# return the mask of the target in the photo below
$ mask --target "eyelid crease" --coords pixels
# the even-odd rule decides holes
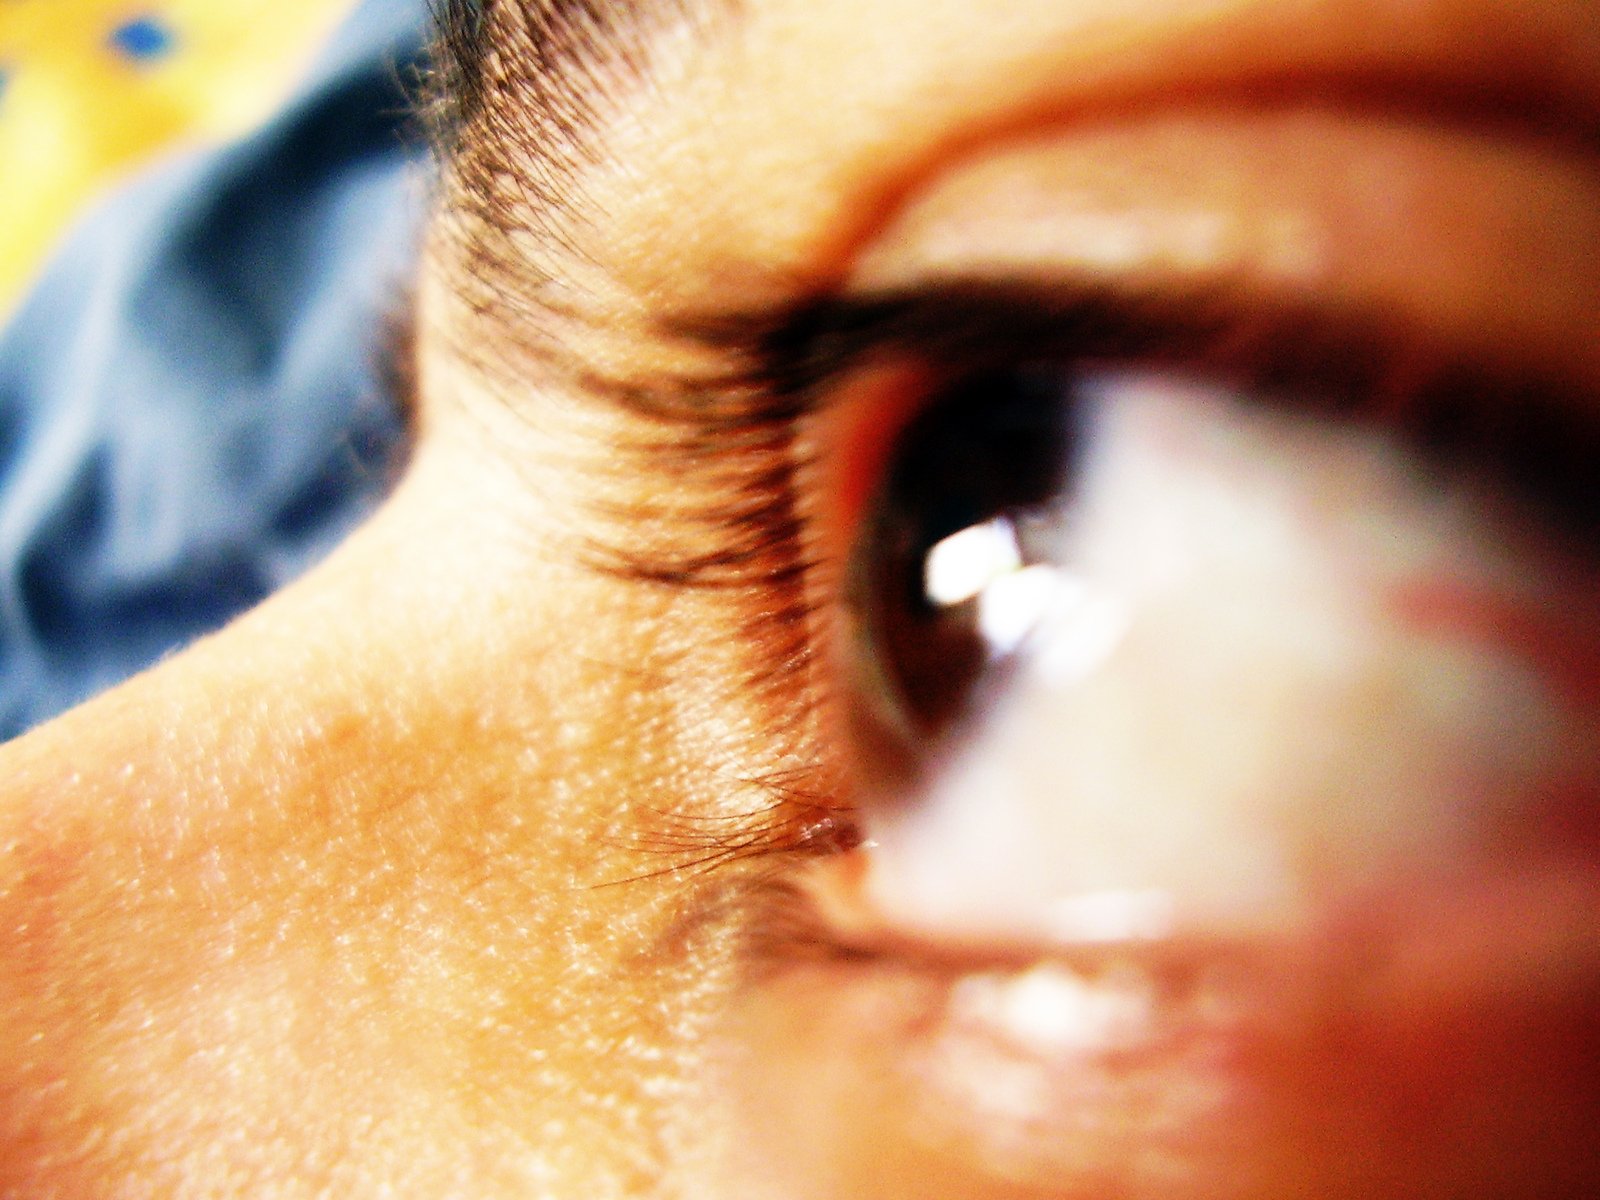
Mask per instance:
[[[1600,531],[1590,484],[1600,440],[1600,397],[1562,375],[1561,364],[1460,346],[1391,314],[1347,306],[1263,296],[1234,280],[1207,287],[1140,289],[1024,279],[951,278],[893,292],[824,296],[783,311],[735,315],[682,327],[708,344],[732,347],[741,360],[758,363],[763,374],[749,383],[775,399],[791,421],[825,411],[844,380],[873,361],[898,356],[954,377],[1029,361],[1165,368],[1233,387],[1255,399],[1316,415],[1380,426],[1437,460],[1464,459],[1476,468],[1493,467],[1592,545]]]
[[[1362,389],[1409,393],[1435,379],[1478,379],[1500,391],[1533,385],[1579,408],[1600,408],[1600,398],[1585,396],[1547,363],[1492,356],[1475,346],[1456,346],[1393,314],[1305,299],[1280,299],[1233,280],[1202,286],[1133,288],[1124,285],[985,276],[947,277],[894,291],[827,295],[784,308],[674,323],[677,331],[756,363],[761,373],[752,383],[802,398],[807,412],[825,404],[827,390],[866,359],[896,350],[947,367],[978,367],[1025,357],[1067,359],[1133,359],[1227,371],[1260,386],[1313,386],[1325,391]]]

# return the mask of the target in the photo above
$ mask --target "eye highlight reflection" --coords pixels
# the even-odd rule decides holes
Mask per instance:
[[[1004,376],[982,375],[963,383],[912,421],[903,432],[855,551],[847,586],[861,625],[862,653],[851,656],[878,719],[914,738],[941,735],[971,705],[969,694],[985,674],[1029,635],[1029,605],[1049,605],[1057,573],[1044,542],[1058,506],[1071,502],[1080,410],[1055,392],[1055,380],[1041,373]]]

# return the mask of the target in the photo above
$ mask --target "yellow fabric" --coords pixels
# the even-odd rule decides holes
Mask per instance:
[[[218,142],[248,130],[281,102],[334,25],[355,6],[352,0],[0,0],[0,316],[9,308],[69,222],[98,190],[163,150],[178,145]]]

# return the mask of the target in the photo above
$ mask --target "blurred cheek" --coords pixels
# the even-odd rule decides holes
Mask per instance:
[[[657,1184],[669,1117],[685,1089],[683,1056],[706,1004],[700,940],[677,932],[684,904],[642,831],[688,793],[672,747],[675,705],[695,702],[683,688],[639,685],[664,665],[643,647],[661,612],[550,551],[523,520],[505,520],[506,494],[484,455],[432,447],[388,508],[324,567],[221,635],[4,750],[0,826],[0,1189],[6,1195],[265,1194],[326,1188],[328,1194],[521,1195],[547,1185],[562,1195],[644,1195]]]

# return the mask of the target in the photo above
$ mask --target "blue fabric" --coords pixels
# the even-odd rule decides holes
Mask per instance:
[[[389,325],[405,312],[427,173],[403,83],[422,54],[427,29],[426,0],[364,0],[289,104],[268,125],[235,145],[170,164],[110,198],[80,225],[0,336],[0,737],[10,736],[152,663],[262,598],[324,555],[379,498],[397,470],[405,424],[382,369]]]
[[[128,22],[114,30],[111,36],[112,45],[130,58],[140,62],[161,57],[172,49],[173,40],[170,31],[161,23],[152,17],[143,17]]]

